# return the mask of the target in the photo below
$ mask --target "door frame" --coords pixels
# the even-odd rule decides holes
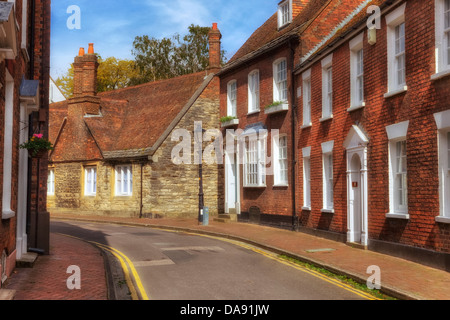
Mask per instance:
[[[240,201],[240,167],[238,162],[239,156],[239,147],[234,153],[230,153],[225,150],[225,167],[224,165],[225,173],[225,200],[224,198],[225,206],[225,214],[230,214],[230,207],[228,203],[228,196],[230,191],[229,174],[232,170],[232,166],[236,167],[234,171],[235,173],[235,191],[236,195],[235,212],[237,214],[241,214]],[[234,163],[231,163],[231,157],[235,158],[234,159]]]
[[[360,191],[361,197],[360,201],[361,231],[361,239],[357,242],[367,247],[368,243],[368,185],[367,152],[367,147],[369,140],[359,127],[355,125],[353,125],[344,143],[344,146],[347,151],[347,233],[347,242],[356,242],[355,237],[355,231],[353,227],[354,223],[354,217],[355,211],[353,207],[353,202],[350,197],[353,191],[352,178],[354,171],[352,167],[353,156],[358,155],[361,165]]]

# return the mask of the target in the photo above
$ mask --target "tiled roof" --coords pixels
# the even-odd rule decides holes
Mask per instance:
[[[333,46],[337,42],[344,38],[349,34],[353,32],[358,26],[363,24],[365,27],[368,16],[367,9],[373,5],[377,6],[382,7],[389,4],[389,0],[366,0],[344,19],[335,29],[331,31],[329,35],[303,56],[302,55],[300,63],[297,69],[301,68],[303,64],[313,60],[317,55],[321,56],[321,52]]]
[[[213,78],[211,76],[207,77],[204,71],[167,80],[163,80],[127,88],[97,94],[100,98],[101,115],[84,117],[84,122],[99,148],[104,158],[115,158],[148,156],[152,149],[182,111],[191,105]],[[67,110],[69,101],[50,104],[50,137],[55,142],[64,119],[67,116],[67,125],[71,125]]]
[[[272,15],[262,26],[257,29],[237,52],[228,62],[223,71],[235,66],[256,56],[258,52],[262,52],[268,49],[275,47],[291,36],[298,36],[301,28],[303,26],[309,21],[314,18],[318,11],[327,5],[332,0],[314,0],[309,3],[293,20],[288,26],[278,29],[277,14]]]

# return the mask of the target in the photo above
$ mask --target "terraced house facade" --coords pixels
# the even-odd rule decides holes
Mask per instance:
[[[19,149],[19,145],[29,140],[30,136],[36,133],[48,137],[48,101],[50,49],[50,1],[42,0],[17,0],[15,1],[0,1],[0,147],[2,156],[0,158],[0,202],[1,206],[0,219],[0,287],[12,273],[17,261],[21,260],[30,252],[34,250],[44,253],[49,253],[49,215],[46,209],[46,189],[39,186],[46,186],[47,174],[47,163],[45,158],[39,159],[30,158],[27,150]]]
[[[241,144],[242,164],[237,166],[225,163],[225,187],[234,190],[225,194],[225,207],[231,214],[234,203],[238,219],[292,228],[366,248],[399,256],[448,270],[450,265],[449,210],[449,135],[450,125],[449,84],[450,4],[448,0],[366,1],[293,1],[280,2],[278,12],[256,31],[221,73],[221,116],[226,120],[223,131],[241,129],[241,137],[246,137],[246,132],[268,134],[252,144],[251,139]],[[266,149],[269,156],[259,166],[254,164],[254,152]],[[286,102],[276,107],[280,113],[270,115],[264,107],[275,100]],[[278,186],[277,173],[280,177],[285,164],[288,169],[288,184]],[[254,171],[262,172],[257,185],[246,184]],[[268,161],[279,161],[278,170],[267,175]],[[253,98],[259,94],[261,109],[252,114]],[[287,92],[278,96],[281,80],[285,80]],[[273,129],[279,129],[279,138],[270,136]],[[260,75],[259,83],[253,80],[257,69]],[[287,162],[284,157],[287,144]]]

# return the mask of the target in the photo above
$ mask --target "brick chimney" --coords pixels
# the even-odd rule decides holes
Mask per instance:
[[[97,95],[97,72],[99,64],[97,56],[94,50],[94,44],[90,43],[87,55],[85,52],[84,48],[80,48],[78,55],[75,57],[73,65],[74,71],[74,91],[73,97],[69,101],[69,113],[77,114],[76,117],[88,115],[100,115],[100,99]]]
[[[74,97],[85,96],[95,96],[97,92],[97,77],[98,61],[97,57],[94,52],[94,46],[91,42],[89,45],[88,54],[85,54],[84,48],[80,48],[79,55],[75,59],[73,64],[74,70]]]
[[[217,26],[217,23],[213,23],[212,27],[208,34],[209,42],[209,65],[207,69],[210,73],[217,73],[221,68],[221,40],[222,36]]]

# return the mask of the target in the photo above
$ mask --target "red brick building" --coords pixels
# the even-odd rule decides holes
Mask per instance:
[[[322,44],[302,57],[295,71],[297,84],[310,99],[304,97],[298,101],[300,123],[306,124],[298,130],[300,167],[301,187],[305,204],[300,215],[300,225],[318,232],[346,236],[343,240],[445,269],[449,268],[450,241],[449,236],[449,149],[450,109],[449,98],[450,40],[450,2],[444,0],[428,1],[372,1],[352,16],[347,24],[324,40]],[[370,5],[378,5],[380,16],[366,14]],[[368,21],[378,23],[378,28],[368,29]]]
[[[0,26],[2,30],[0,39],[0,146],[2,157],[0,157],[1,206],[0,233],[0,262],[1,270],[0,279],[3,283],[14,269],[17,260],[21,260],[30,251],[48,253],[49,247],[48,214],[46,210],[46,193],[47,169],[46,159],[29,159],[27,151],[19,149],[19,145],[27,140],[30,135],[38,133],[48,136],[48,100],[50,53],[50,1],[42,0],[24,0],[20,1],[0,1]]]
[[[297,195],[298,184],[297,151],[298,145],[296,138],[298,124],[297,115],[297,89],[293,72],[301,56],[310,50],[363,1],[333,1],[286,0],[279,3],[277,12],[258,29],[251,36],[219,73],[221,84],[220,101],[223,133],[227,146],[225,150],[225,213],[236,219],[296,229],[298,218],[298,199]]]
[[[294,18],[290,25],[300,25],[292,40],[281,43],[283,29],[277,31],[279,36],[272,39],[277,17],[273,17],[255,32],[237,55],[221,73],[221,115],[234,116],[238,119],[227,118],[236,128],[249,129],[248,124],[260,122],[268,130],[267,151],[272,150],[270,132],[274,127],[287,136],[288,152],[296,152],[288,157],[289,185],[280,191],[268,175],[265,184],[256,188],[239,188],[238,197],[242,221],[253,215],[248,212],[260,212],[259,219],[248,220],[287,226],[289,221],[280,217],[292,217],[299,230],[374,250],[399,256],[448,270],[450,265],[449,211],[450,187],[450,105],[448,99],[450,92],[450,0],[377,1],[350,1],[335,7],[340,16],[332,12],[333,1],[324,3],[314,2],[320,9],[304,23]],[[288,97],[289,109],[283,114],[266,116],[262,112],[254,115],[247,113],[248,79],[253,69],[261,69],[260,93],[261,105],[271,103],[274,74],[270,68],[278,58],[288,55],[291,48],[292,60],[287,60]],[[226,111],[230,101],[237,101],[236,115]],[[240,179],[244,179],[246,160],[244,156]],[[291,134],[292,110],[295,130]],[[229,85],[235,78],[237,86]]]

